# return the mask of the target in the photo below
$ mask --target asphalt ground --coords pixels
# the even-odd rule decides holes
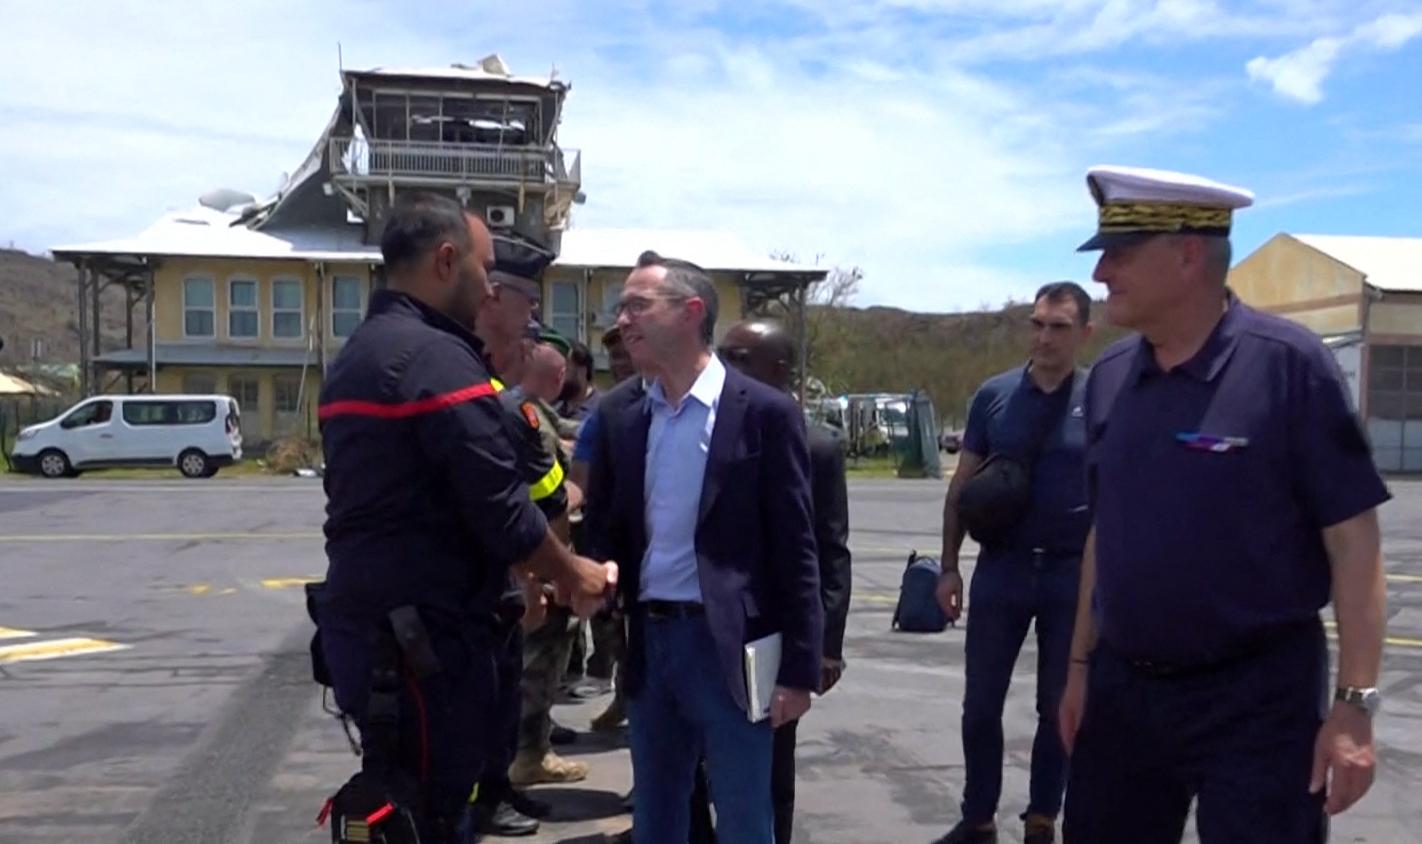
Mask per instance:
[[[325,797],[356,767],[338,723],[323,714],[305,653],[309,632],[300,585],[325,569],[319,532],[324,500],[318,482],[292,480],[106,481],[87,478],[74,481],[0,480],[0,844],[74,842],[316,842],[329,839],[312,822]],[[849,668],[841,685],[817,704],[800,728],[798,842],[931,841],[955,821],[961,789],[962,626],[933,637],[890,633],[889,624],[901,570],[909,549],[936,552],[942,482],[882,481],[851,482],[855,586],[846,647]],[[1334,824],[1334,842],[1414,841],[1422,822],[1422,690],[1422,482],[1393,481],[1395,500],[1383,509],[1391,620],[1383,683],[1386,707],[1378,723],[1380,780],[1365,800]],[[555,805],[556,815],[531,842],[594,842],[629,825],[619,804],[632,779],[621,743],[584,734],[568,753],[589,762],[593,772],[585,784],[535,789]],[[1004,841],[1021,840],[1016,817],[1024,809],[1034,712],[1034,649],[1029,635],[1007,704],[1005,794],[999,815]],[[582,729],[607,699],[559,706],[555,717]]]

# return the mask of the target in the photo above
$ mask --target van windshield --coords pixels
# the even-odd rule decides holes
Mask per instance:
[[[112,413],[112,401],[96,401],[80,407],[72,412],[61,421],[61,427],[67,429],[103,424],[110,421]]]

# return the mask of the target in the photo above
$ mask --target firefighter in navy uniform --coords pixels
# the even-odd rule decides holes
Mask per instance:
[[[523,481],[512,436],[483,357],[483,344],[466,329],[491,293],[487,276],[495,256],[488,229],[451,199],[432,195],[404,196],[393,208],[380,244],[390,287],[373,294],[368,315],[330,367],[322,392],[319,415],[326,461],[328,578],[311,600],[320,640],[315,649],[339,706],[361,728],[362,771],[336,795],[332,812],[334,840],[410,841],[415,826],[421,842],[451,842],[489,750],[487,733],[495,690],[496,611],[513,565],[552,581],[580,614],[601,607],[617,568],[575,556],[553,536]]]

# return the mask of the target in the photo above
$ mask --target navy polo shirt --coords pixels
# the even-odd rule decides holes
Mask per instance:
[[[1091,523],[1084,480],[1084,459],[1086,432],[1082,402],[1086,373],[1079,370],[1050,394],[1040,390],[1023,365],[990,378],[981,386],[971,401],[962,449],[986,457],[995,453],[1022,455],[1029,452],[1049,413],[1060,412],[1061,418],[1048,433],[1037,454],[1031,473],[1032,488],[1031,505],[1013,532],[1012,539],[1000,547],[984,549],[985,556],[1003,552],[1028,552],[1037,547],[1059,556],[1080,555]]]
[[[1378,473],[1335,359],[1307,328],[1248,308],[1231,295],[1226,312],[1201,350],[1187,362],[1164,373],[1145,339],[1130,336],[1108,348],[1093,369],[1087,385],[1088,476],[1096,533],[1095,611],[1102,641],[1126,656],[1164,661],[1201,662],[1227,657],[1277,626],[1314,618],[1330,598],[1330,567],[1320,531],[1379,505],[1390,497]]]

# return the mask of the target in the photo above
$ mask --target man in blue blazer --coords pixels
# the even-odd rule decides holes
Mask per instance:
[[[635,780],[634,827],[636,842],[687,841],[690,797],[696,764],[704,753],[720,839],[741,844],[773,844],[771,785],[773,729],[808,712],[811,691],[820,687],[824,622],[813,519],[807,438],[803,414],[790,397],[726,367],[711,350],[718,298],[709,276],[693,265],[645,253],[626,281],[618,308],[618,325],[624,344],[643,378],[626,381],[603,397],[591,462],[586,523],[593,555],[618,561],[623,570],[619,597],[629,621],[629,642],[625,679]],[[782,636],[782,655],[768,720],[751,721],[744,667],[744,644],[777,632]]]

